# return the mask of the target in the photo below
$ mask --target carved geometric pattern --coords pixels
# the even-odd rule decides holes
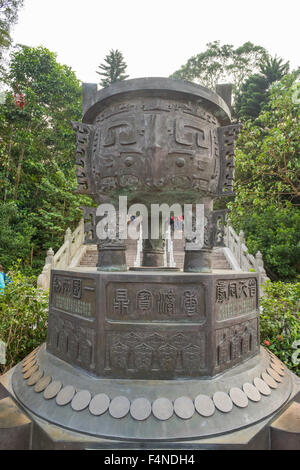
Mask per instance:
[[[137,372],[143,369],[146,373],[165,372],[170,374],[181,373],[186,374],[187,370],[191,375],[198,373],[207,367],[205,351],[206,342],[204,333],[197,332],[181,333],[163,333],[159,332],[147,333],[126,333],[106,332],[106,346],[107,354],[105,370],[114,372],[122,370],[124,372],[128,371]]]
[[[233,195],[233,184],[235,164],[234,159],[234,143],[237,138],[242,126],[235,124],[230,126],[220,127],[217,129],[218,135],[220,158],[221,173],[219,185],[219,195]]]

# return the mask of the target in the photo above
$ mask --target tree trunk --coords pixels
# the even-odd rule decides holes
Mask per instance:
[[[19,186],[23,160],[24,158],[25,148],[25,144],[22,144],[21,149],[21,151],[20,155],[17,169],[16,176],[15,188],[14,199],[17,199],[18,186]]]

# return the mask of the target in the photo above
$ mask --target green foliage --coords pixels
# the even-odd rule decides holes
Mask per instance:
[[[300,229],[299,231],[300,215],[299,209],[300,199],[300,149],[299,136],[300,132],[299,111],[299,105],[294,99],[296,78],[295,73],[284,77],[270,89],[269,101],[264,110],[254,122],[246,122],[237,143],[236,153],[235,200],[229,204],[231,219],[235,230],[244,230],[249,250],[253,255],[259,249],[263,254],[267,270],[273,278],[288,279],[294,278],[299,271]]]
[[[295,373],[300,377],[300,342],[297,348],[296,341],[300,341],[300,282],[293,283],[273,282],[268,281],[266,285],[264,295],[260,301],[262,312],[260,316],[260,326],[261,344],[269,349],[277,356]],[[299,364],[295,363],[299,361]]]
[[[16,259],[16,255],[29,263],[28,257],[31,249],[31,240],[36,229],[28,221],[23,219],[21,211],[18,210],[18,206],[13,200],[2,204],[0,204],[0,260],[5,269],[13,264]]]
[[[48,293],[36,287],[36,280],[34,277],[26,276],[20,272],[19,267],[16,265],[9,273],[11,282],[7,284],[4,293],[0,295],[0,339],[6,343],[6,365],[0,365],[0,373],[3,373],[19,362],[34,349],[46,340],[48,311]]]
[[[0,0],[0,51],[10,46],[11,42],[10,31],[10,26],[17,22],[18,13],[18,9],[23,6],[24,0]],[[1,57],[1,51],[0,53],[0,59]]]
[[[127,79],[129,75],[125,75],[125,70],[126,72],[127,65],[124,60],[122,53],[118,49],[114,50],[110,50],[109,54],[105,58],[105,63],[99,65],[100,72],[96,70],[96,73],[103,77],[100,82],[100,86],[106,87],[115,82]]]
[[[74,229],[81,217],[80,206],[85,204],[87,199],[75,193],[77,186],[75,164],[75,138],[70,121],[81,119],[81,87],[73,71],[68,67],[57,62],[56,55],[43,47],[33,48],[19,45],[12,54],[10,68],[7,78],[7,84],[10,88],[5,105],[1,106],[0,113],[1,138],[0,155],[0,205],[17,208],[18,217],[10,217],[8,233],[26,233],[24,248],[20,253],[12,248],[12,243],[8,244],[5,256],[8,261],[21,256],[24,265],[32,265],[36,272],[40,271],[44,261],[46,250],[52,247],[55,251],[61,245],[65,231],[68,226]],[[23,110],[17,107],[13,98],[13,92],[25,94],[25,106]],[[5,247],[2,235],[0,235],[0,257]],[[24,220],[24,230],[21,230],[19,221]],[[31,233],[27,230],[27,226],[33,227]]]
[[[256,119],[268,101],[269,97],[269,89],[273,82],[281,80],[283,76],[287,74],[289,69],[289,63],[283,63],[282,59],[276,57],[272,58],[268,57],[259,66],[260,74],[256,74],[252,75],[244,82],[236,99],[235,106],[235,112],[239,119],[245,120],[246,119]]]
[[[197,82],[214,90],[216,84],[227,82],[233,83],[233,91],[237,93],[243,82],[251,75],[259,70],[259,66],[263,60],[268,57],[267,51],[263,47],[254,45],[250,42],[246,42],[241,46],[235,49],[233,45],[227,44],[221,45],[219,40],[206,44],[207,49],[197,55],[190,58],[185,65],[171,75],[171,78],[183,79]]]

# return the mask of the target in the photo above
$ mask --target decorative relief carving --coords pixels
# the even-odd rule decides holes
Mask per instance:
[[[89,176],[90,150],[92,143],[95,131],[95,127],[92,125],[76,122],[71,122],[73,129],[76,133],[77,138],[76,145],[76,163],[77,167],[76,172],[78,184],[78,192],[86,194],[93,192],[92,182]]]
[[[119,333],[110,331],[106,333],[106,364],[105,368],[106,372],[125,372],[130,371],[135,372],[144,371],[146,374],[152,372],[158,373],[163,372],[174,374],[189,374],[194,375],[202,371],[207,367],[205,351],[206,342],[204,333],[192,331],[185,333],[147,332],[129,333]]]
[[[205,322],[205,287],[201,284],[174,285],[170,284],[163,285],[155,283],[147,283],[144,289],[139,283],[131,283],[130,286],[122,283],[109,283],[106,290],[107,304],[107,318],[117,320],[142,320],[149,321],[158,320],[177,321],[175,320],[191,321],[201,323]]]
[[[92,327],[84,326],[74,319],[65,319],[58,315],[50,311],[48,323],[49,323],[49,332],[47,340],[47,347],[50,351],[60,358],[78,365],[86,369],[94,371],[95,367],[95,332]]]
[[[257,352],[259,348],[259,340],[258,319],[256,318],[251,320],[237,324],[233,326],[216,330],[216,371],[231,367],[233,365],[237,362],[243,360]]]
[[[237,138],[240,131],[241,126],[236,124],[223,127],[217,128],[218,135],[220,156],[221,172],[219,190],[220,195],[229,195],[233,194],[233,190],[234,170],[235,166],[234,157],[234,143]]]
[[[81,187],[92,194],[109,194],[119,188],[126,188],[133,191],[139,188],[170,187],[181,189],[192,187],[197,190],[215,194],[218,186],[219,172],[218,144],[215,128],[217,123],[215,118],[198,105],[191,103],[178,102],[171,100],[145,97],[141,99],[133,99],[132,103],[111,106],[99,114],[94,126],[72,123],[77,133],[77,147]],[[159,159],[159,166],[155,160]]]

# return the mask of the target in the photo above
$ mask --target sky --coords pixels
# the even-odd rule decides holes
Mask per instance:
[[[41,45],[56,53],[58,61],[71,67],[81,81],[97,83],[100,78],[95,71],[111,49],[120,49],[127,64],[127,73],[131,78],[146,77],[167,77],[182,66],[192,56],[204,51],[208,42],[220,40],[221,44],[231,44],[237,47],[248,41],[265,47],[272,56],[276,55],[290,61],[292,68],[299,66],[299,42],[300,4],[299,0],[213,0],[64,0],[25,0],[24,7],[20,10],[18,23],[12,33],[14,42],[36,47]]]

